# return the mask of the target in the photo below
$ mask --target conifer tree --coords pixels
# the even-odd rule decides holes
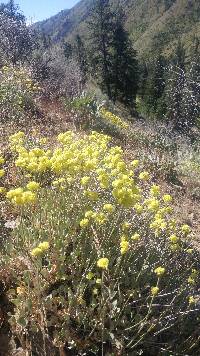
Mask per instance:
[[[64,56],[68,59],[72,57],[73,53],[73,48],[72,44],[66,41],[63,45],[64,48],[63,53],[64,51]]]
[[[194,57],[195,61],[191,61],[189,65],[187,65],[185,51],[180,41],[177,46],[173,63],[170,68],[169,78],[169,83],[168,98],[169,108],[168,117],[172,122],[176,130],[183,131],[187,131],[195,124],[200,112],[199,110],[200,88],[200,78],[199,57],[197,48],[195,51]]]
[[[165,91],[166,79],[165,80],[166,72],[166,60],[160,53],[153,61],[147,64],[143,65],[142,76],[140,80],[140,88],[139,93],[142,99],[144,106],[144,110],[148,116],[161,118],[161,116],[163,117],[166,111],[165,95]]]
[[[147,61],[142,61],[144,62],[140,63],[139,72],[140,76],[139,83],[139,88],[138,92],[143,101],[144,100],[146,93],[146,86],[149,75],[148,66],[146,62]]]
[[[186,119],[183,107],[183,103],[184,89],[186,84],[185,61],[185,51],[182,44],[179,40],[176,49],[174,58],[172,60],[172,64],[169,69],[169,77],[168,84],[169,82],[168,91],[168,116],[173,125],[176,130],[184,130],[187,126],[187,119]]]
[[[189,120],[188,121],[188,126],[191,127],[196,124],[197,119],[200,117],[200,43],[199,39],[195,37],[194,40],[194,44],[191,55],[191,59],[187,75],[187,89],[185,94],[186,98],[184,100]]]
[[[82,84],[84,85],[86,81],[87,73],[88,69],[87,60],[87,53],[83,42],[82,39],[79,34],[75,37],[75,46],[74,48],[75,52],[75,56],[79,66],[82,76]]]
[[[131,107],[134,104],[138,87],[138,63],[136,57],[136,52],[133,48],[130,40],[128,32],[124,29],[125,16],[121,8],[118,8],[117,13],[115,17],[115,25],[113,33],[113,48],[112,71],[113,81],[112,85],[113,95],[112,95],[114,100],[118,100]]]
[[[94,0],[91,15],[91,20],[88,22],[90,30],[91,46],[91,52],[92,66],[99,84],[106,93],[110,100],[112,97],[111,89],[112,73],[112,53],[111,53],[113,38],[113,24],[114,26],[113,17],[114,19],[113,13],[110,7],[109,0]]]
[[[98,76],[100,86],[105,91],[109,98],[114,101],[118,100],[131,107],[132,107],[135,101],[138,84],[138,65],[136,57],[136,53],[133,48],[127,32],[124,27],[125,17],[121,8],[119,7],[114,10],[108,0],[95,0],[92,12],[92,20],[89,22],[92,41],[91,51],[92,55],[92,60],[94,71]]]

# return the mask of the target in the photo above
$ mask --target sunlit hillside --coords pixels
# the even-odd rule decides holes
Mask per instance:
[[[185,44],[187,49],[190,50],[195,36],[200,34],[200,8],[199,1],[195,0],[190,1],[186,0],[123,0],[121,3],[126,15],[126,26],[131,36],[134,46],[141,55],[150,55],[155,54],[155,51],[163,51],[169,55],[174,48],[177,38],[182,39]],[[53,42],[59,42],[75,36],[79,32],[88,40],[87,20],[89,21],[92,4],[92,0],[82,0],[72,9],[63,11],[51,18],[35,25],[36,27],[41,29],[46,34],[51,36]],[[112,4],[116,5],[115,0]]]
[[[200,348],[200,275],[200,113],[199,109],[200,89],[200,54],[198,33],[199,7],[198,2],[172,1],[122,1],[114,6],[107,0],[95,0],[91,8],[91,1],[82,1],[70,10],[65,10],[54,17],[33,27],[27,26],[26,19],[17,5],[12,1],[0,5],[0,234],[0,356],[62,356],[91,355],[198,356]],[[133,39],[139,54],[133,47]]]

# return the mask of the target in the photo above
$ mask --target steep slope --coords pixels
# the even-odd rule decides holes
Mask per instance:
[[[90,10],[91,8],[92,0],[82,0],[70,10],[64,10],[60,12],[56,15],[46,20],[34,24],[34,28],[41,31],[50,36],[53,42],[58,42],[63,40],[67,38],[71,34],[79,29],[81,25],[89,16]]]
[[[173,49],[173,45],[177,40],[177,38],[181,38],[185,44],[187,50],[191,46],[194,36],[200,36],[200,4],[199,0],[120,0],[127,17],[126,26],[129,31],[135,47],[138,51],[142,55],[157,51],[162,51],[169,54]],[[73,37],[76,33],[80,33],[87,41],[87,21],[90,15],[91,6],[94,0],[82,0],[70,10],[65,10],[47,20],[34,25],[39,29],[50,35],[54,42],[59,42]],[[115,0],[110,0],[115,4]]]

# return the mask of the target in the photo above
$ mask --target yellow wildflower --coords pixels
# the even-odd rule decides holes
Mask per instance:
[[[155,286],[157,287],[151,287],[151,293],[154,297],[155,296],[159,293],[159,287]]]
[[[0,194],[5,194],[6,193],[6,189],[4,187],[0,187]]]
[[[97,278],[96,280],[96,284],[101,284],[102,282],[101,278]]]
[[[170,247],[173,252],[180,250],[180,248],[181,248],[179,244],[175,243],[173,243]]]
[[[139,179],[145,181],[149,180],[150,176],[149,172],[145,171],[141,172],[139,175]]]
[[[195,298],[193,296],[189,296],[188,299],[188,301],[189,305],[194,304],[195,304]]]
[[[163,201],[166,203],[170,203],[172,200],[172,199],[171,195],[167,194],[166,193],[163,197]]]
[[[88,272],[86,276],[87,281],[88,280],[92,280],[94,277],[94,273],[90,272]]]
[[[95,213],[91,210],[87,211],[85,213],[85,218],[92,218],[94,214]]]
[[[84,186],[88,185],[90,181],[90,177],[88,176],[84,176],[86,177],[82,177],[81,181],[81,185]]]
[[[139,165],[139,160],[133,160],[131,163],[131,164],[133,168],[137,168]]]
[[[5,174],[5,173],[4,169],[0,169],[0,178],[4,176]]]
[[[174,234],[170,236],[169,239],[172,243],[176,244],[179,240],[179,238]]]
[[[154,199],[149,199],[147,202],[148,210],[153,211],[157,211],[159,208],[159,201],[157,199],[153,198]]]
[[[135,241],[139,241],[141,238],[140,234],[136,233],[135,234],[131,236],[131,240]]]
[[[156,196],[158,196],[160,193],[160,187],[157,185],[152,185],[151,189],[150,190],[151,195]]]
[[[36,198],[36,197],[35,193],[34,193],[30,191],[26,191],[22,194],[22,198],[23,204],[30,204],[35,202]]]
[[[142,213],[144,209],[142,205],[138,204],[136,204],[135,203],[134,208],[138,214],[141,214]]]
[[[120,244],[121,252],[122,255],[126,253],[128,251],[129,247],[129,242],[123,239],[122,239]]]
[[[81,220],[80,223],[80,227],[85,228],[83,227],[87,227],[89,223],[89,219],[85,218]]]
[[[40,185],[40,184],[34,181],[32,181],[28,183],[27,186],[26,186],[28,190],[33,191],[37,191],[39,189]]]
[[[98,199],[98,193],[94,191],[85,191],[84,195],[90,200],[93,201],[97,201]]]
[[[103,206],[103,210],[107,211],[105,212],[113,213],[115,211],[115,207],[111,204],[106,204]]]
[[[157,267],[154,271],[157,275],[158,276],[160,277],[161,276],[165,273],[165,268],[163,267]]]
[[[34,257],[38,257],[42,255],[43,253],[43,251],[38,247],[34,248],[31,252],[31,255]]]
[[[108,258],[100,258],[97,262],[97,266],[100,268],[104,269],[108,269],[109,262]]]
[[[46,252],[49,248],[50,246],[48,241],[46,241],[41,243],[38,245],[38,249],[39,248],[43,251],[41,252]]]
[[[127,222],[129,221],[124,221],[122,225],[122,230],[125,231],[130,229],[131,227],[131,223]]]
[[[185,234],[189,234],[191,232],[191,228],[186,224],[185,224],[181,226],[181,231]]]

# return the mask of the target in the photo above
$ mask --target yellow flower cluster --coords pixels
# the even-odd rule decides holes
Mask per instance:
[[[33,257],[37,257],[41,256],[47,252],[50,246],[49,247],[49,243],[50,242],[46,241],[41,243],[37,246],[39,247],[34,248],[31,252],[31,254]]]
[[[192,269],[192,271],[188,279],[188,283],[192,285],[195,285],[199,277],[199,273],[196,269]]]
[[[23,132],[16,133],[9,138],[11,146],[17,154],[15,165],[20,168],[19,172],[25,172],[24,178],[31,177],[30,181],[26,183],[26,187],[9,190],[6,196],[13,204],[21,205],[35,203],[37,192],[43,184],[42,178],[47,176],[39,173],[47,172],[51,184],[48,188],[49,192],[57,190],[63,191],[68,189],[69,185],[78,187],[81,198],[86,208],[83,216],[78,221],[81,230],[93,228],[93,224],[105,228],[111,219],[111,214],[117,213],[121,208],[127,215],[130,208],[131,214],[135,214],[136,218],[142,221],[143,217],[146,224],[146,228],[150,229],[150,233],[160,237],[165,232],[171,251],[177,251],[180,247],[181,236],[189,234],[190,230],[189,225],[183,225],[179,231],[174,221],[170,219],[172,198],[168,193],[162,196],[159,185],[146,183],[150,178],[150,174],[146,171],[139,171],[139,160],[133,160],[129,165],[125,161],[122,148],[117,146],[111,146],[109,137],[96,132],[83,136],[76,135],[70,131],[58,135],[58,145],[50,151],[38,146],[29,148],[29,143]],[[131,222],[124,215],[125,219],[121,226],[120,230],[126,234],[119,242],[119,248],[122,255],[135,246],[138,241],[142,240],[144,234],[137,231],[137,226],[133,227]],[[35,181],[39,174],[41,184]],[[0,163],[5,161],[0,157]],[[156,273],[159,274],[159,268]]]
[[[124,129],[126,129],[130,126],[119,117],[113,114],[109,111],[108,111],[104,108],[103,107],[100,111],[100,114],[103,119],[109,123],[110,123],[116,126],[117,127]]]
[[[16,149],[19,155],[17,160],[16,161],[16,166],[24,169],[31,173],[42,173],[46,171],[51,167],[51,163],[49,157],[49,151],[45,151],[39,148],[35,148],[30,150],[30,151],[27,150],[23,147],[19,147],[19,145]]]
[[[25,137],[25,136],[24,132],[20,131],[17,132],[9,137],[9,141],[11,145],[11,147],[19,146],[19,147],[23,144]]]
[[[122,256],[124,254],[128,251],[129,247],[129,243],[126,239],[125,236],[122,236],[120,245],[121,251]]]
[[[0,194],[5,194],[6,193],[6,189],[4,187],[0,187]]]
[[[136,184],[133,178],[134,171],[128,169],[123,157],[123,150],[119,147],[108,147],[110,139],[108,136],[93,132],[88,136],[79,139],[75,138],[73,132],[69,131],[58,136],[58,140],[61,146],[52,151],[48,150],[46,151],[38,147],[33,148],[29,150],[24,145],[24,133],[18,133],[10,137],[11,147],[15,146],[18,156],[15,162],[16,166],[33,174],[45,172],[46,170],[50,171],[54,174],[59,175],[62,183],[72,181],[76,177],[80,176],[80,183],[86,190],[83,191],[85,197],[92,201],[97,201],[99,197],[98,189],[112,189],[112,194],[118,204],[120,204],[127,208],[133,207],[141,198],[140,189]],[[52,183],[55,187],[60,185],[60,181],[58,179]],[[108,209],[113,212],[113,207],[105,205],[104,210]],[[92,189],[89,189],[89,185],[93,185]],[[35,190],[30,187],[29,190]]]
[[[93,222],[97,224],[98,225],[102,225],[106,223],[108,219],[107,218],[107,214],[111,212],[110,211],[105,213],[101,211],[97,212],[90,210],[85,212],[85,217],[80,221],[80,225],[83,229],[84,228],[88,226],[90,222]]]
[[[152,286],[151,291],[152,296],[156,296],[159,292],[159,287],[155,286],[157,287],[153,287]]]
[[[24,191],[23,188],[15,188],[17,189],[13,189],[7,192],[6,196],[12,203],[20,206],[28,204],[31,204],[35,202],[36,200],[36,194],[29,190]]]
[[[163,267],[157,267],[154,271],[157,275],[158,277],[162,276],[165,272],[165,268]]]
[[[0,169],[0,178],[4,176],[5,174],[5,173],[4,169]]]
[[[32,181],[28,183],[26,187],[27,187],[28,190],[32,191],[36,191],[40,188],[40,184],[34,181]]]
[[[97,262],[97,266],[102,269],[108,269],[109,262],[108,258],[100,258]]]

